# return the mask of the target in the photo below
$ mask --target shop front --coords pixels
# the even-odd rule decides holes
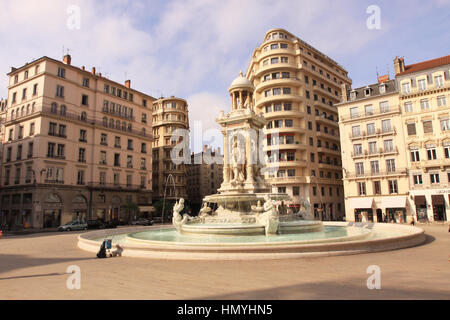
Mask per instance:
[[[372,197],[368,197],[366,198],[351,198],[349,201],[349,208],[354,211],[353,212],[354,216],[354,221],[357,222],[372,222],[374,221],[373,214],[373,204],[374,202]]]
[[[391,196],[389,197],[383,197],[381,200],[381,207],[386,210],[386,214],[387,222],[392,223],[407,223],[406,206],[406,196]]]
[[[43,228],[54,228],[58,227],[61,223],[61,216],[62,202],[60,197],[55,193],[50,193],[45,199],[42,206],[43,214]]]
[[[428,221],[427,208],[426,197],[423,195],[418,195],[414,196],[414,203],[416,210],[416,217],[417,221],[422,222],[426,222]]]
[[[446,221],[445,202],[444,195],[442,194],[431,195],[432,202],[433,214],[434,221]]]

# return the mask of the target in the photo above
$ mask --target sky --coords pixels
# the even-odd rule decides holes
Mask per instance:
[[[282,27],[335,60],[348,71],[354,88],[377,82],[376,75],[389,73],[393,78],[393,60],[395,56],[404,57],[406,65],[450,54],[450,0],[365,1],[361,0],[310,1],[282,0],[151,0],[147,1],[115,0],[0,0],[0,97],[7,97],[7,74],[12,66],[18,67],[43,56],[59,59],[68,51],[72,57],[72,64],[79,67],[83,65],[89,70],[94,67],[105,76],[120,83],[131,78],[131,87],[157,98],[174,96],[186,99],[189,106],[190,124],[197,132],[191,135],[191,151],[199,152],[203,143],[222,147],[222,141],[210,138],[219,127],[214,121],[222,110],[230,111],[230,103],[227,88],[240,71],[245,72],[254,49],[260,45],[269,29]],[[367,8],[374,5],[379,8],[379,28],[368,28],[367,22],[374,13]]]

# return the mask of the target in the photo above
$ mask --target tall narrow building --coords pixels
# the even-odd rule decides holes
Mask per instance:
[[[258,112],[262,112],[269,121],[265,128],[266,144],[264,148],[269,162],[268,167],[278,167],[268,174],[269,181],[273,186],[275,192],[287,192],[293,200],[288,204],[294,212],[300,207],[302,199],[308,200],[313,208],[316,218],[327,220],[337,220],[344,216],[344,196],[342,178],[341,153],[337,109],[334,105],[340,101],[340,88],[342,84],[350,85],[351,81],[348,77],[345,69],[333,60],[297,37],[282,29],[272,29],[267,32],[261,45],[254,50],[246,75],[255,87],[255,107]]]
[[[169,98],[161,98],[153,102],[153,133],[154,137],[153,148],[153,196],[154,202],[163,199],[166,195],[166,199],[173,200],[177,199],[181,197],[186,198],[186,168],[184,163],[178,164],[174,163],[172,156],[172,150],[178,143],[182,142],[182,138],[178,137],[175,141],[171,138],[177,129],[189,130],[188,104],[186,100],[172,96]]]

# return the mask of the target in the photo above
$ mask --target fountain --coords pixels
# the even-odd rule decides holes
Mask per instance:
[[[80,235],[78,244],[80,248],[92,251],[98,250],[99,241],[106,235],[116,234],[114,239],[124,247],[123,255],[145,257],[172,259],[260,259],[360,253],[396,249],[420,244],[426,240],[423,230],[413,226],[368,223],[340,222],[324,222],[314,220],[308,201],[303,200],[299,213],[285,213],[278,209],[280,201],[287,201],[291,198],[285,193],[271,193],[271,187],[265,179],[265,173],[271,170],[276,171],[275,163],[263,164],[266,160],[263,150],[264,135],[262,130],[267,122],[263,115],[256,114],[253,103],[253,85],[240,73],[228,89],[232,99],[230,114],[226,114],[222,111],[217,121],[221,126],[224,137],[224,151],[223,182],[217,194],[206,196],[198,216],[190,216],[182,213],[184,206],[184,198],[178,199],[173,208],[172,227],[156,228],[134,228],[96,231]],[[272,147],[271,153],[276,153],[275,147]],[[213,204],[215,211],[207,204]]]
[[[299,214],[280,216],[277,201],[290,200],[288,194],[277,194],[271,193],[271,187],[266,181],[263,174],[265,157],[262,151],[264,135],[262,129],[268,121],[262,116],[255,113],[253,102],[253,85],[241,74],[233,82],[228,90],[232,98],[231,112],[225,115],[223,111],[216,121],[221,125],[224,136],[224,156],[223,175],[224,179],[218,194],[206,196],[203,202],[217,205],[217,210],[213,211],[203,206],[201,214],[197,217],[187,217],[181,218],[179,213],[182,209],[179,204],[175,204],[173,223],[178,232],[183,234],[198,235],[222,236],[257,235],[264,234],[268,236],[280,234],[317,231],[323,228],[322,222],[312,220],[308,221],[304,220],[306,216],[310,217],[310,208],[306,201],[302,207]]]

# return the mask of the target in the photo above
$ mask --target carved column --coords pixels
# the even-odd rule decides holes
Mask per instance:
[[[223,171],[223,175],[224,183],[229,183],[230,179],[229,180],[230,171],[228,161],[229,154],[228,149],[228,138],[226,130],[225,130],[222,132],[224,137],[224,154]]]
[[[242,99],[243,97],[241,89],[239,92],[239,108],[242,108],[243,107],[243,103]]]

